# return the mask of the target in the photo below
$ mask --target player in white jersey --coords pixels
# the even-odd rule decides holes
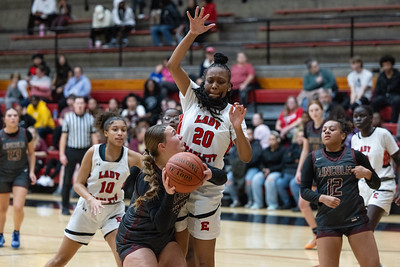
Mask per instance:
[[[389,215],[391,204],[394,199],[394,195],[396,190],[395,175],[395,170],[393,165],[393,161],[400,167],[400,155],[399,148],[394,138],[389,131],[383,128],[372,126],[372,118],[373,110],[368,106],[359,106],[354,110],[353,117],[354,124],[361,131],[352,136],[351,145],[353,149],[358,150],[368,157],[372,167],[381,179],[381,187],[377,190],[373,190],[369,188],[364,179],[359,181],[359,186],[360,194],[364,199],[365,204],[367,207],[367,212],[372,229],[375,229],[383,215]]]
[[[95,145],[88,150],[83,158],[77,180],[74,186],[75,191],[80,195],[77,205],[65,230],[63,241],[57,253],[45,266],[65,266],[82,245],[87,245],[93,237],[97,229],[101,229],[105,239],[109,245],[113,253],[118,266],[122,266],[116,248],[115,238],[119,224],[125,210],[125,206],[123,201],[124,195],[122,187],[126,179],[130,173],[130,167],[135,166],[141,168],[142,164],[141,155],[124,147],[123,145],[127,136],[127,126],[125,121],[120,115],[112,113],[106,113],[99,116],[96,120],[96,127],[103,132],[107,140],[106,144]]]
[[[232,144],[236,145],[240,159],[245,162],[250,161],[252,154],[251,146],[246,136],[246,127],[244,120],[246,109],[238,103],[232,105],[228,104],[231,89],[230,70],[226,65],[228,58],[218,52],[214,57],[214,63],[204,72],[204,81],[199,87],[191,80],[181,66],[181,62],[196,37],[212,28],[215,24],[204,25],[209,15],[203,17],[204,9],[197,8],[193,19],[187,12],[190,23],[190,31],[176,48],[168,63],[168,67],[180,91],[180,97],[184,115],[178,129],[186,144],[186,150],[200,156],[207,163],[215,167],[222,168],[224,155]],[[216,239],[220,232],[220,204],[224,187],[222,184],[206,182],[197,190],[192,192],[186,206],[181,209],[176,226],[177,233],[176,237],[184,252],[187,252],[189,234],[194,237],[194,250],[201,265],[214,266],[214,255]]]

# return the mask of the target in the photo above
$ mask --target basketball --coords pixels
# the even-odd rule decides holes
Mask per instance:
[[[204,168],[203,163],[199,157],[191,153],[187,152],[181,152],[176,154],[170,158],[166,165],[166,173],[169,178],[169,184],[175,187],[176,192],[183,193],[189,193],[193,191],[198,188],[201,184],[203,180],[204,176]]]

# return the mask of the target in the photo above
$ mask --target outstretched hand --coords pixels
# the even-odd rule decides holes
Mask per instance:
[[[234,128],[240,128],[241,126],[241,124],[245,118],[246,113],[247,109],[242,105],[241,105],[237,102],[235,102],[231,107],[229,111],[229,117],[232,124]]]
[[[203,16],[204,14],[204,8],[201,8],[200,12],[199,7],[197,6],[196,8],[194,17],[192,18],[189,12],[187,10],[187,14],[190,24],[190,33],[197,35],[199,35],[207,31],[215,26],[215,23],[210,24],[206,26],[205,23],[209,16],[209,14]]]

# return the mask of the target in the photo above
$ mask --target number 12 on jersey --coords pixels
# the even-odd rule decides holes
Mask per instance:
[[[328,178],[327,181],[327,195],[336,197],[341,196],[342,196],[342,192],[341,189],[343,185],[343,178]]]

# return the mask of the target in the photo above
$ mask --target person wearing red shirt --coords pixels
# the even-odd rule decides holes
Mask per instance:
[[[296,127],[301,124],[302,120],[302,116],[303,110],[302,108],[298,106],[295,96],[289,96],[285,104],[284,108],[280,114],[276,122],[275,129],[280,132],[280,138],[290,140],[293,136],[293,132]]]
[[[204,9],[204,13],[205,15],[209,14],[210,15],[207,20],[206,23],[206,24],[215,23],[217,20],[217,15],[216,6],[214,2],[213,4],[213,0],[202,0],[201,3],[201,5]]]
[[[256,74],[253,65],[247,62],[247,57],[244,52],[239,52],[237,55],[237,63],[231,67],[231,75],[232,91],[232,95],[239,94],[240,102],[242,105],[246,106],[248,101],[248,93],[249,91],[257,88],[257,84],[255,78]],[[232,98],[235,99],[235,97]]]

